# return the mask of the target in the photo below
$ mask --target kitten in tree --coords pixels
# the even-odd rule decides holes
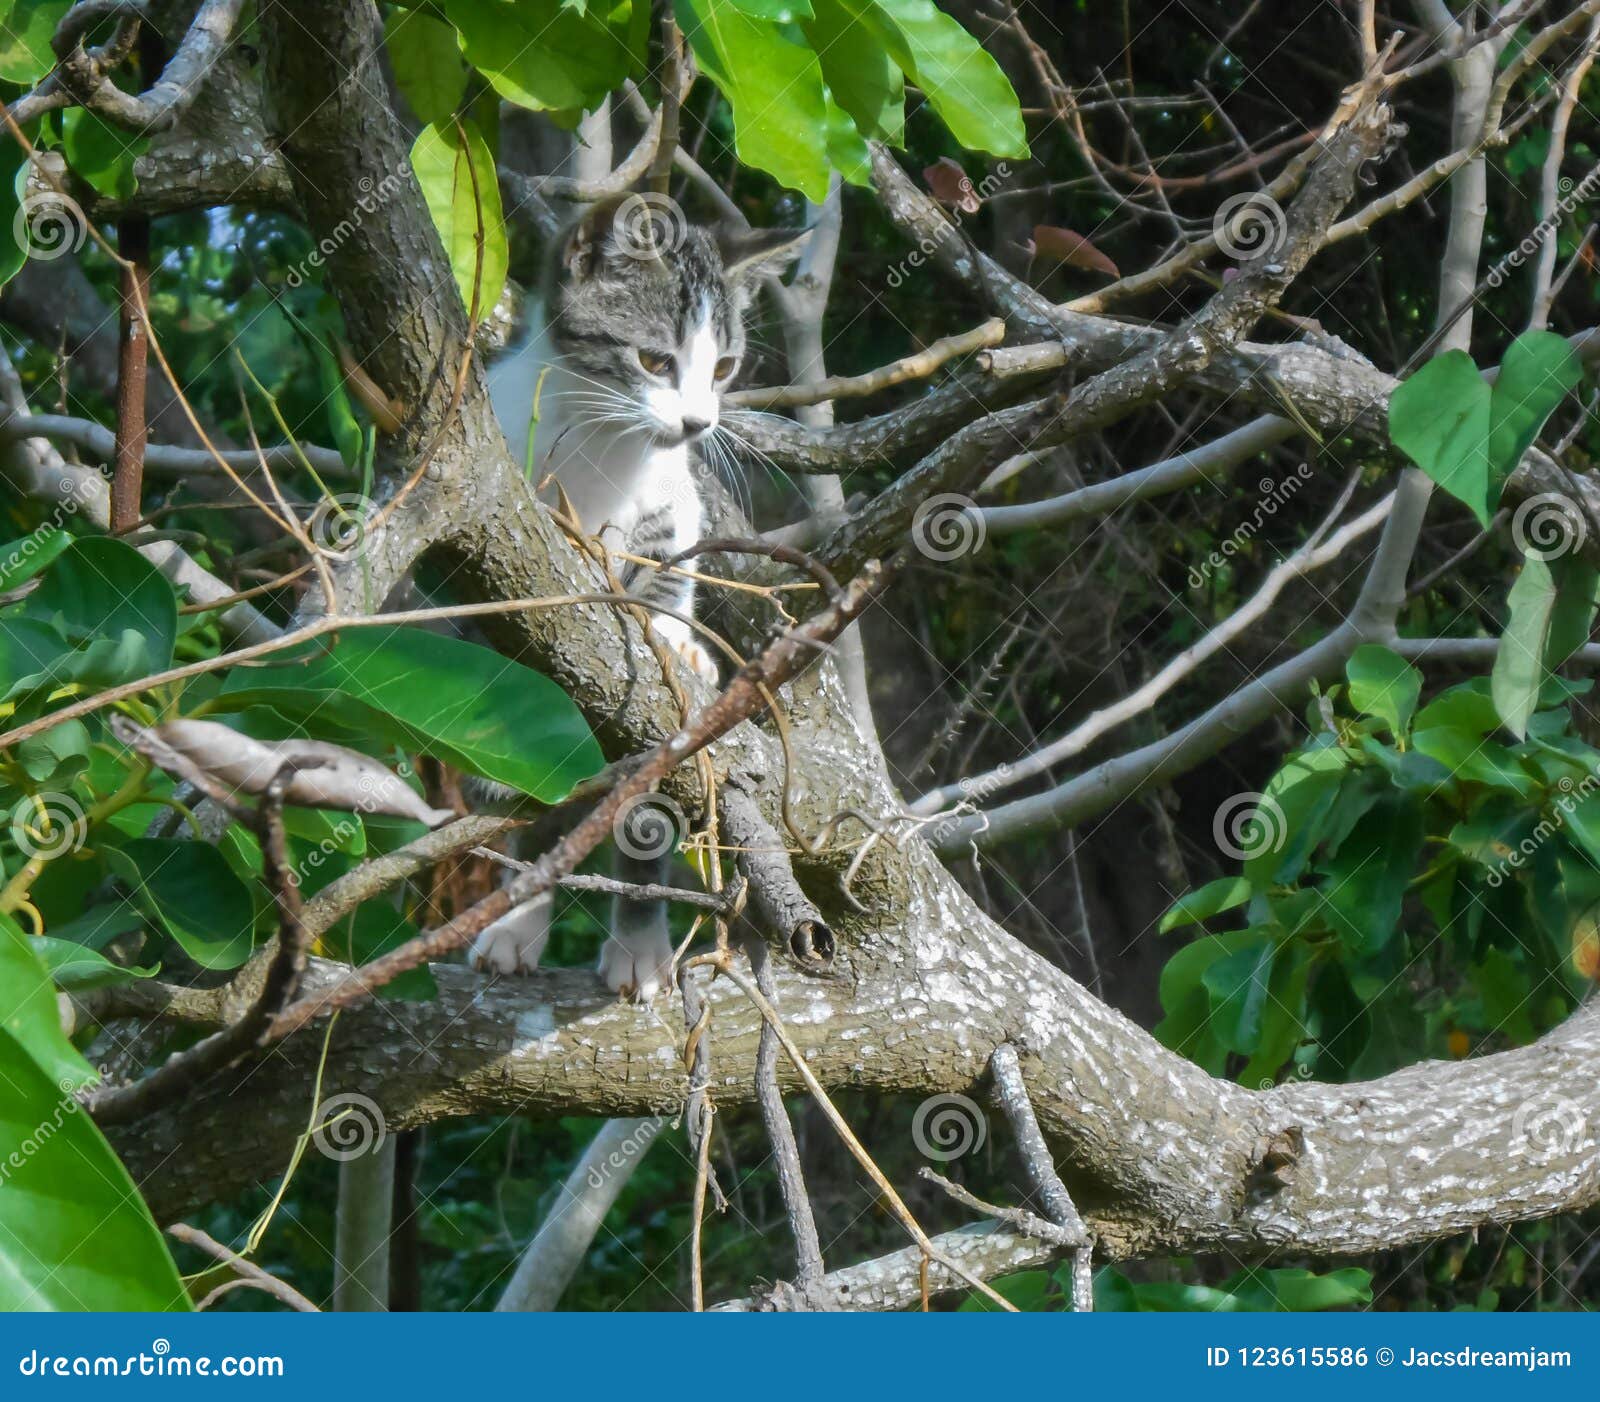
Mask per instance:
[[[558,483],[585,530],[615,550],[652,560],[666,560],[704,537],[701,452],[719,429],[721,395],[735,379],[745,351],[744,317],[762,275],[779,271],[795,257],[808,231],[703,229],[686,226],[670,202],[659,196],[627,195],[592,205],[556,245],[541,301],[528,307],[526,330],[488,370],[492,402],[515,459],[531,466],[533,481]],[[670,985],[673,948],[664,905],[616,899],[598,969],[610,989],[643,1002]],[[692,669],[713,682],[716,664],[681,617],[694,612],[694,580],[619,560],[618,573],[627,591],[671,613],[651,611],[651,627]],[[525,972],[537,966],[549,933],[550,898],[547,894],[513,910],[479,934],[469,956],[477,967],[501,973]],[[665,882],[671,857],[632,858],[619,845],[615,875],[628,883]]]

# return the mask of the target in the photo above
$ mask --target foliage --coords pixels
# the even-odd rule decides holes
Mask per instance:
[[[1313,738],[1284,761],[1236,832],[1243,870],[1181,897],[1161,922],[1166,931],[1227,917],[1243,928],[1203,935],[1170,958],[1161,976],[1162,1040],[1216,1073],[1232,1070],[1245,1084],[1268,1083],[1284,1072],[1333,1080],[1370,1076],[1401,1066],[1415,1054],[1405,1020],[1421,1007],[1430,1042],[1453,1055],[1491,1039],[1521,1044],[1563,1019],[1593,976],[1595,918],[1600,897],[1600,752],[1573,734],[1570,705],[1591,683],[1547,681],[1525,738],[1508,745],[1495,736],[1503,720],[1482,678],[1448,687],[1418,709],[1422,675],[1389,649],[1368,644],[1350,657],[1346,684],[1317,697],[1307,713]]]

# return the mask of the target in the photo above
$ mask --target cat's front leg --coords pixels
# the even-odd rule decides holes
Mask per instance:
[[[550,933],[552,897],[546,892],[516,907],[481,931],[470,946],[469,959],[474,967],[483,971],[506,975],[531,972],[537,967]]]
[[[639,902],[618,896],[612,900],[611,930],[602,947],[598,969],[609,989],[635,1001],[648,1002],[672,987],[674,951],[665,901]],[[644,858],[629,857],[619,846],[612,871],[618,880],[633,885],[665,885],[670,877],[671,852]]]

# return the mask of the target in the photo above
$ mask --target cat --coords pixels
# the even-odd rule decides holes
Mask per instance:
[[[745,353],[744,317],[762,276],[780,271],[795,257],[810,230],[741,230],[689,227],[665,196],[626,195],[593,204],[556,243],[540,306],[531,309],[528,329],[487,371],[491,400],[509,447],[537,484],[557,483],[584,530],[614,550],[656,561],[670,558],[703,538],[704,508],[697,476],[705,471],[696,449],[719,430],[721,394],[736,377]],[[611,991],[646,1002],[670,985],[673,953],[664,904],[613,901],[611,931],[600,953],[599,972]],[[716,665],[686,620],[694,612],[695,581],[625,560],[613,562],[624,588],[652,605],[650,627],[694,672],[715,682]],[[535,968],[549,934],[551,902],[548,894],[518,907],[479,934],[469,956],[476,967],[504,974]],[[618,845],[615,875],[631,884],[664,882],[671,855],[631,856]]]

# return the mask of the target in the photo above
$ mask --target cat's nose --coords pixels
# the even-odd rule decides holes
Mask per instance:
[[[711,426],[710,421],[704,418],[689,416],[684,416],[681,421],[682,431],[686,438],[697,438],[704,434]]]

